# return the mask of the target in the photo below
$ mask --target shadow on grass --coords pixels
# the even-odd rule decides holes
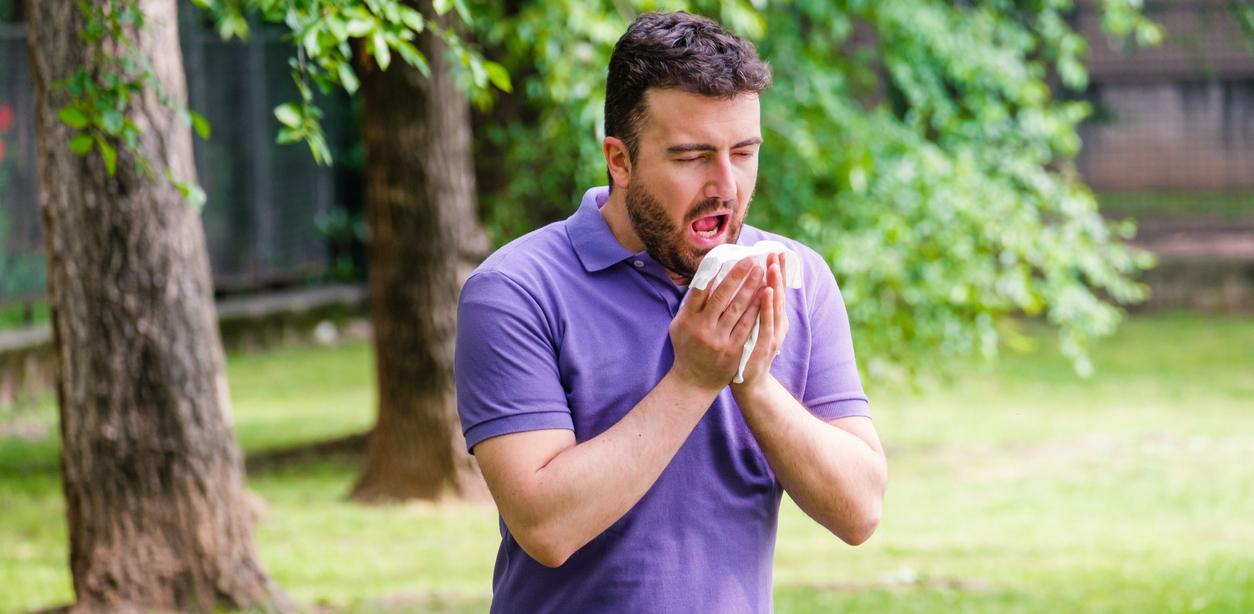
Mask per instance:
[[[482,595],[462,595],[453,593],[433,592],[431,593],[400,593],[373,599],[360,600],[345,604],[339,604],[326,601],[319,601],[309,606],[305,606],[300,610],[318,614],[337,614],[380,613],[397,614],[401,613],[444,614],[478,614],[488,611],[491,599]]]
[[[59,458],[60,442],[56,434],[45,433],[40,437],[10,436],[0,438],[0,490],[31,493],[44,490],[58,490],[61,475]],[[329,461],[340,466],[356,466],[364,454],[368,433],[359,433],[328,440],[311,442],[283,448],[257,451],[245,455],[246,475],[265,475],[281,472],[299,471],[302,466],[323,464]]]
[[[312,442],[284,448],[265,450],[247,454],[245,459],[246,473],[251,475],[271,473],[317,462],[336,461],[346,463],[357,463],[365,451],[368,433],[360,433],[323,441]]]

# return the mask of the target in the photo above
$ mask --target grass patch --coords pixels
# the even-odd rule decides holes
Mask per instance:
[[[1180,192],[1160,191],[1156,192],[1107,192],[1096,195],[1102,212],[1109,217],[1194,217],[1243,218],[1254,217],[1254,191],[1216,192]]]
[[[48,323],[50,319],[48,304],[43,299],[28,303],[14,303],[0,304],[0,330],[23,328],[35,325]]]
[[[1254,404],[1254,320],[1205,318],[1190,314],[1162,314],[1135,318],[1095,351],[1096,377],[1081,381],[1055,351],[1006,356],[994,367],[973,369],[951,387],[919,393],[871,388],[876,425],[889,450],[891,479],[885,515],[875,538],[860,548],[847,548],[785,500],[776,555],[776,609],[780,612],[1066,612],[1254,612],[1254,523]],[[265,502],[256,537],[262,560],[302,608],[343,612],[483,612],[489,603],[491,574],[499,536],[494,508],[467,504],[364,507],[343,500],[359,468],[354,458],[338,455],[249,474],[249,485]],[[252,454],[363,431],[372,421],[374,399],[370,347],[360,344],[328,349],[291,348],[260,355],[232,354],[228,360],[237,433]],[[54,411],[46,405],[41,414],[52,428],[44,438],[0,440],[0,611],[29,610],[71,601],[63,513],[57,469]]]

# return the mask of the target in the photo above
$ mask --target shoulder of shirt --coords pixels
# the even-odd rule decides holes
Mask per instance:
[[[745,228],[755,232],[758,240],[769,239],[783,244],[797,253],[801,258],[807,270],[813,269],[820,266],[830,273],[831,269],[826,259],[815,250],[807,245],[794,239],[753,226],[746,224]]]
[[[806,310],[813,319],[815,308],[822,303],[822,296],[829,296],[832,291],[839,295],[838,285],[828,261],[814,249],[799,241],[751,226],[746,226],[757,232],[756,240],[769,239],[783,244],[797,253],[802,261],[803,271],[802,282],[804,290],[802,295]]]
[[[525,234],[507,243],[488,256],[472,273],[470,278],[497,273],[521,286],[528,286],[547,271],[559,270],[564,267],[580,266],[565,229],[565,220],[555,222]]]

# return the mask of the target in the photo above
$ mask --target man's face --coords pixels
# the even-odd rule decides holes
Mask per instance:
[[[758,151],[761,141],[759,100],[757,94],[743,94],[731,99],[712,98],[672,89],[650,89],[645,96],[646,113],[639,135],[637,155],[624,201],[634,229],[647,251],[662,265],[680,277],[691,278],[704,255],[716,245],[736,242],[753,195],[758,165]]]

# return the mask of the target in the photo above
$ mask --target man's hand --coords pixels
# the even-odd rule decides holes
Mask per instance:
[[[767,283],[761,290],[758,300],[758,312],[761,316],[761,323],[756,345],[746,364],[743,375],[743,384],[732,384],[733,393],[738,395],[757,386],[764,381],[769,374],[771,364],[779,352],[787,333],[789,324],[786,310],[785,273],[784,267],[786,260],[781,254],[768,254],[767,259]]]
[[[749,336],[762,304],[763,270],[748,258],[736,264],[722,282],[712,289],[703,290],[691,289],[669,329],[675,356],[672,373],[693,385],[709,390],[720,390],[735,377],[744,346]]]
[[[751,431],[780,483],[802,510],[849,544],[857,545],[869,538],[879,523],[887,477],[887,468],[882,446],[869,419],[863,416],[853,416],[824,421],[812,414],[768,371],[787,333],[788,325],[785,296],[785,259],[773,254],[768,259],[768,282],[760,298],[761,325],[756,346],[745,367],[743,384],[731,384],[733,394]]]

